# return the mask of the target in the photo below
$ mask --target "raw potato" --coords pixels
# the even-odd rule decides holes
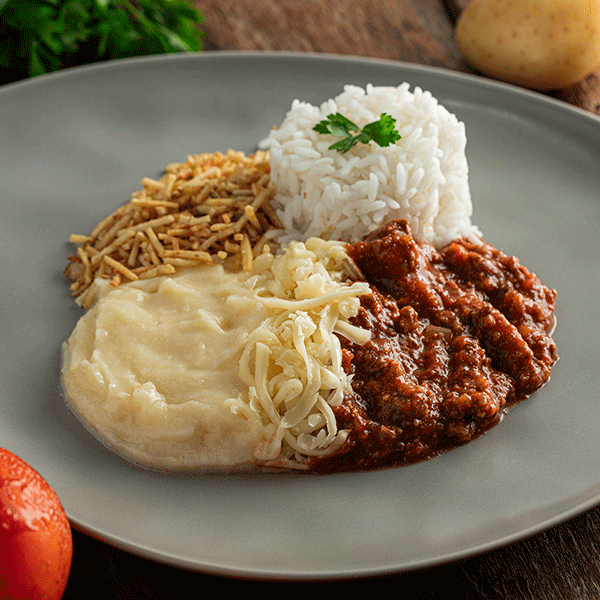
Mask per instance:
[[[457,46],[467,61],[480,72],[495,78],[540,91],[545,91],[564,87],[579,81],[600,65],[600,0],[473,0],[460,16],[455,31]]]

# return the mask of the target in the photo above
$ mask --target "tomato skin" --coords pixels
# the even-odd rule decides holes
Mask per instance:
[[[66,587],[72,560],[72,538],[70,526],[63,508],[56,494],[42,476],[23,460],[6,450],[0,448],[0,599],[5,600],[23,600],[30,598],[45,600],[60,600]]]

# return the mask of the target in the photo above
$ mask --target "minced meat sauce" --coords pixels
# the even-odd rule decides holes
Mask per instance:
[[[361,347],[341,337],[344,370],[352,376],[352,392],[335,411],[338,426],[351,432],[343,448],[331,456],[315,460],[311,469],[322,472],[366,469],[410,464],[431,458],[454,447],[465,444],[498,423],[510,408],[542,387],[549,380],[551,367],[557,359],[556,345],[550,336],[553,328],[556,292],[546,287],[514,257],[508,256],[484,241],[458,240],[438,251],[432,245],[415,242],[406,221],[399,219],[348,248],[348,253],[371,286],[372,293],[362,297],[360,311],[352,323],[371,331],[371,340]]]

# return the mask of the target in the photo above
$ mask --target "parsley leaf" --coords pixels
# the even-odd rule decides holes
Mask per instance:
[[[326,134],[328,133],[337,137],[344,137],[351,131],[360,131],[359,127],[351,121],[339,113],[328,115],[327,119],[322,121],[316,125],[313,129],[320,133]]]
[[[401,137],[399,133],[395,128],[396,120],[385,113],[381,114],[380,119],[366,125],[361,129],[354,123],[339,113],[333,113],[313,127],[313,130],[323,134],[329,134],[335,137],[341,137],[342,139],[329,146],[329,150],[335,150],[341,153],[345,153],[358,143],[368,144],[371,140],[375,142],[381,147],[385,147],[398,141]],[[355,136],[352,132],[358,132]]]

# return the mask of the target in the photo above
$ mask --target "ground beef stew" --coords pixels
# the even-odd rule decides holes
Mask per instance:
[[[352,377],[353,391],[335,411],[339,426],[351,432],[345,444],[335,455],[314,460],[313,470],[325,472],[410,464],[427,459],[472,440],[499,422],[510,408],[532,394],[548,381],[551,368],[557,359],[556,347],[552,337],[556,292],[546,287],[514,257],[507,256],[486,242],[459,240],[438,251],[432,245],[416,243],[405,220],[394,221],[349,248],[349,254],[371,286],[373,293],[362,297],[360,312],[352,323],[371,331],[371,340],[362,347],[342,338],[344,368]]]

